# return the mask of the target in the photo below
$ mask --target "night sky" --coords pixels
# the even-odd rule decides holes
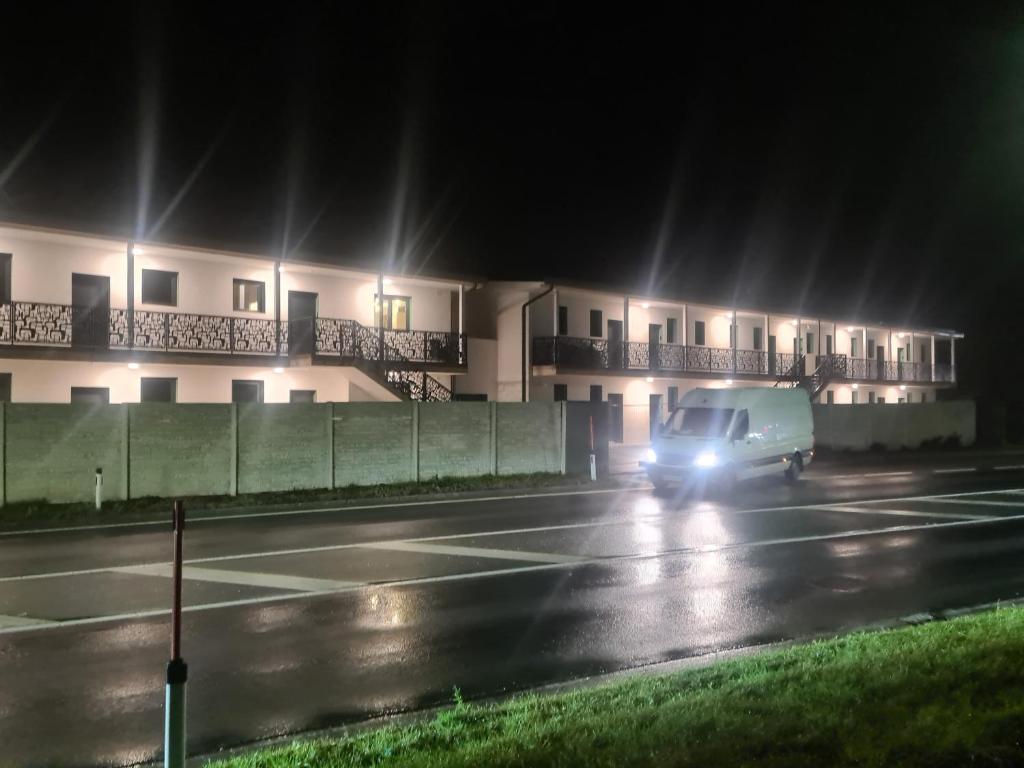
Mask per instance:
[[[962,329],[970,335],[963,354],[980,373],[1021,343],[1018,287],[1024,274],[1024,10],[970,3],[953,10],[930,4],[764,4],[760,12],[725,3],[706,5],[511,3],[236,3],[34,3],[1,4],[6,30],[0,83],[0,219],[302,258],[504,278],[562,278],[788,311]]]

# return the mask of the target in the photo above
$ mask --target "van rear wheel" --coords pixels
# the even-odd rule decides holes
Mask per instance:
[[[803,463],[801,455],[798,451],[792,456],[788,467],[785,472],[785,476],[788,482],[795,483],[798,479],[803,470]]]

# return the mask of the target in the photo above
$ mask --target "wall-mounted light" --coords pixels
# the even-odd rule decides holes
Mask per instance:
[[[855,331],[857,329],[853,326],[848,326],[846,330],[847,330],[848,333],[851,333]]]
[[[139,364],[136,362],[130,362],[127,367],[131,370],[136,370],[139,368]]]
[[[726,378],[725,383],[727,386],[731,386],[733,384],[733,380],[731,379],[727,379]]]
[[[136,246],[133,246],[131,250],[132,255],[135,256],[142,255],[140,254],[144,253],[143,249]]]
[[[650,308],[650,303],[648,302],[642,302],[640,306],[645,310]]]
[[[907,387],[905,384],[904,385],[900,385],[900,391],[906,391]]]
[[[274,367],[272,371],[276,374],[281,374],[285,371],[283,367]]]
[[[647,383],[653,383],[654,379],[653,377],[649,376],[645,379]]]
[[[898,335],[898,338],[903,338],[907,335],[903,332],[900,332],[896,335]]]
[[[382,280],[383,285],[387,286],[391,285],[394,281],[390,278],[386,277]]]
[[[283,273],[285,270],[284,266],[283,265],[279,265],[278,267],[278,271],[279,273]]]
[[[852,386],[852,388],[854,391],[858,390],[859,386],[859,384],[857,383],[853,383]]]

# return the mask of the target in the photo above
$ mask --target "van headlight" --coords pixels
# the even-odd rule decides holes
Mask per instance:
[[[653,464],[657,464],[657,454],[654,449],[650,448],[645,451],[645,458],[646,462]]]
[[[719,462],[719,456],[713,451],[707,451],[697,454],[694,460],[694,466],[702,468],[711,468],[717,466]]]

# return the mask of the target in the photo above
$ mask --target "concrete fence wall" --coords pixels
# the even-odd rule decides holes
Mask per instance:
[[[918,448],[924,441],[957,437],[962,445],[972,445],[976,439],[975,418],[975,404],[971,401],[949,401],[931,403],[901,404],[812,405],[816,446],[838,450],[866,450],[877,444],[889,449]]]
[[[102,468],[104,499],[263,492],[338,487],[489,474],[565,471],[565,403],[436,402],[307,404],[138,404],[110,405],[5,403],[0,411],[0,499],[3,503],[42,499],[57,502],[92,500],[96,468]]]

